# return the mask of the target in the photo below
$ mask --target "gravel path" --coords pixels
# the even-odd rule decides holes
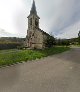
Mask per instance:
[[[73,48],[72,50],[56,55],[50,56],[46,58],[39,60],[31,62],[24,63],[16,65],[9,67],[1,68],[0,71],[0,92],[80,92],[80,48]]]

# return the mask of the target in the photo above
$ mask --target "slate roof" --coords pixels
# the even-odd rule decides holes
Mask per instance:
[[[40,18],[37,14],[36,8],[35,1],[33,0],[32,9],[31,7],[30,15],[28,17],[32,15],[36,15],[40,20]]]
[[[50,36],[50,35],[39,28],[38,27],[38,31],[40,31],[44,34],[48,36]]]
[[[36,6],[35,5],[35,1],[33,0],[32,8],[31,9],[30,14],[34,14],[37,15]]]

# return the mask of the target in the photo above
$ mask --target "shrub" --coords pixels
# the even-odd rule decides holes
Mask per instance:
[[[1,41],[0,46],[0,50],[7,49],[13,49],[18,48],[16,47],[22,45],[19,43],[14,42],[16,43],[13,42],[7,43],[2,43]]]
[[[55,38],[52,36],[48,36],[44,43],[46,45],[44,46],[50,48],[54,46],[52,45],[55,45]]]

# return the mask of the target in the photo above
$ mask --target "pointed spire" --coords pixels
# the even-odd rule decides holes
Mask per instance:
[[[35,1],[33,0],[32,8],[31,9],[30,14],[36,14],[37,16],[36,6],[35,5]]]

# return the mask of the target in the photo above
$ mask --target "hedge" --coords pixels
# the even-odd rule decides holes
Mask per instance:
[[[21,43],[11,42],[9,43],[0,43],[0,50],[7,49],[14,49],[18,47],[16,46],[21,46]]]

